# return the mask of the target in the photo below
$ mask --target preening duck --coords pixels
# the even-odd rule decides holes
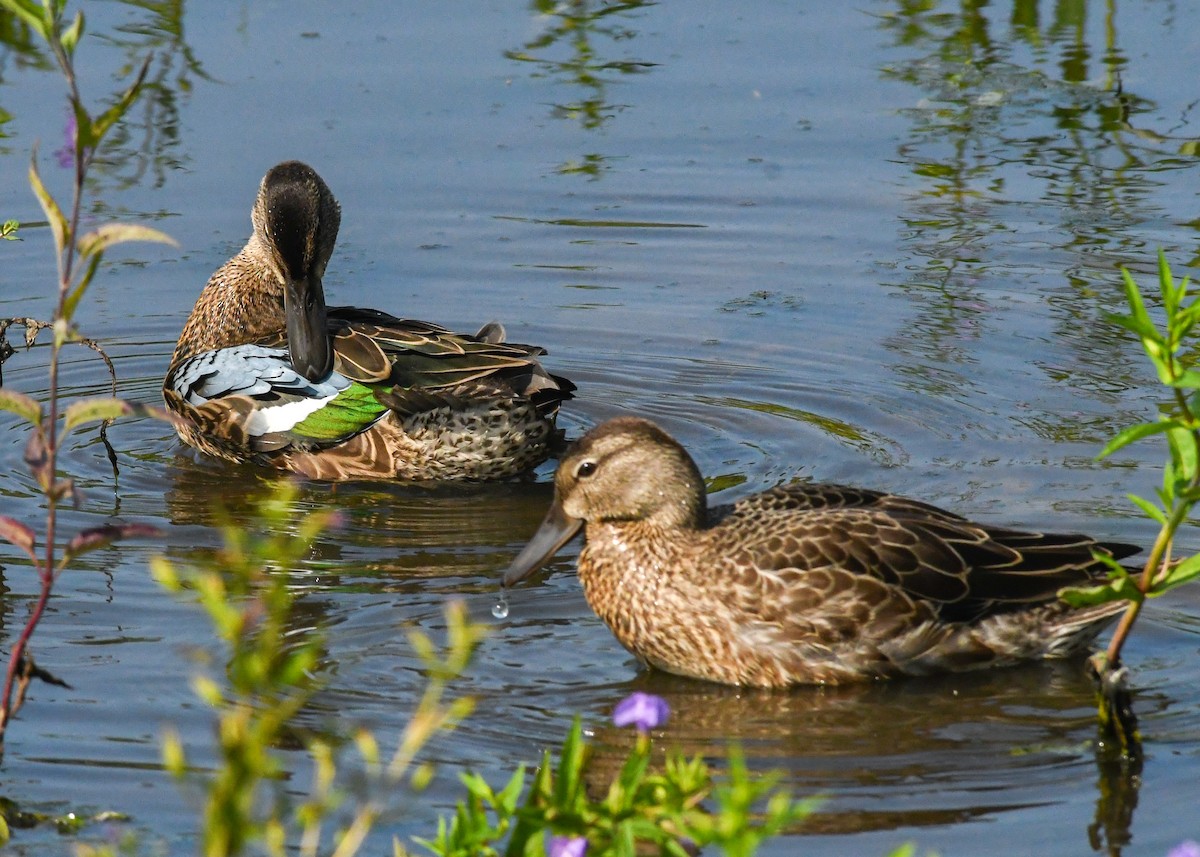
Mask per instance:
[[[340,226],[340,206],[325,183],[310,166],[291,160],[273,167],[264,177],[251,212],[253,231],[244,248],[215,272],[199,296],[175,349],[162,391],[182,441],[208,454],[232,461],[267,465],[319,479],[498,480],[521,475],[553,455],[562,438],[554,423],[560,403],[572,397],[573,383],[546,371],[538,360],[545,349],[506,342],[502,326],[491,323],[474,335],[458,334],[431,323],[402,319],[374,309],[326,306],[322,282]]]

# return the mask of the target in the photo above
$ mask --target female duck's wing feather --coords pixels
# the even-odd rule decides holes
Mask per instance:
[[[554,414],[561,402],[572,397],[575,385],[566,379],[548,373],[535,358],[546,353],[543,348],[504,342],[503,329],[496,324],[486,325],[477,336],[465,336],[426,322],[400,319],[383,312],[349,307],[339,307],[328,310],[335,355],[335,369],[353,380],[386,388],[381,394],[392,408],[405,415],[443,406],[453,399],[441,400],[438,394],[469,390],[474,397],[488,392],[500,398],[528,398],[543,418]]]
[[[239,453],[268,454],[290,447],[310,448],[335,443],[363,430],[386,413],[386,407],[373,398],[368,389],[335,372],[319,382],[308,381],[293,368],[286,349],[256,345],[244,345],[199,353],[172,368],[163,390],[172,409],[184,415],[195,435],[212,438],[212,445]]]
[[[893,587],[905,597],[929,603],[944,622],[964,622],[1038,603],[1054,602],[1061,587],[1082,584],[1104,576],[1104,568],[1094,559],[1093,550],[1121,559],[1138,551],[1138,547],[1117,543],[1102,543],[1084,535],[1030,533],[976,523],[928,504],[880,492],[834,485],[798,484],[783,486],[746,499],[716,513],[712,535],[742,559],[736,565],[749,574],[774,574],[791,568],[803,572],[835,569],[840,586],[874,588],[856,580],[871,578]]]

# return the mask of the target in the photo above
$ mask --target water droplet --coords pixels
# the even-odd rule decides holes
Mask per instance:
[[[499,596],[498,601],[494,604],[491,611],[493,616],[498,619],[505,619],[509,614],[509,606],[507,594],[503,593]]]

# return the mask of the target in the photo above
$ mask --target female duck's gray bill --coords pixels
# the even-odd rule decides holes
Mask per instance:
[[[584,524],[583,520],[569,517],[564,513],[556,496],[544,520],[527,545],[514,560],[503,576],[503,587],[509,587],[531,575],[544,565],[555,553],[578,533]]]
[[[332,368],[333,356],[327,325],[327,313],[320,279],[312,276],[285,283],[284,288],[288,349],[293,368],[310,381],[319,381],[325,378]]]

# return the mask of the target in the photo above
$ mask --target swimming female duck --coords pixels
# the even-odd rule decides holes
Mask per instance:
[[[974,523],[925,503],[873,491],[830,485],[797,483],[768,490],[731,505],[707,509],[703,480],[692,458],[673,438],[647,420],[625,417],[605,422],[580,438],[559,461],[553,503],[541,527],[503,576],[506,588],[531,575],[586,524],[586,543],[577,565],[586,600],[624,646],[645,663],[665,671],[733,685],[771,686],[845,682],[1012,664],[1023,660],[1064,656],[1084,649],[1123,608],[1121,603],[1073,610],[1057,598],[1058,589],[1104,579],[1106,569],[1092,557],[1094,550],[1119,559],[1138,551],[1131,545],[1098,542],[1086,536],[1029,533]]]
[[[198,299],[178,341],[164,385],[165,403],[179,418],[176,429],[183,441],[206,453],[232,461],[265,464],[320,479],[381,478],[456,480],[504,479],[524,473],[550,456],[561,438],[553,423],[559,406],[575,388],[569,380],[547,373],[537,359],[545,349],[504,342],[504,328],[492,323],[473,336],[454,333],[439,326],[354,307],[325,307],[322,280],[340,226],[340,207],[325,183],[311,167],[292,160],[273,167],[263,179],[252,210],[253,232],[244,248],[211,277]]]

